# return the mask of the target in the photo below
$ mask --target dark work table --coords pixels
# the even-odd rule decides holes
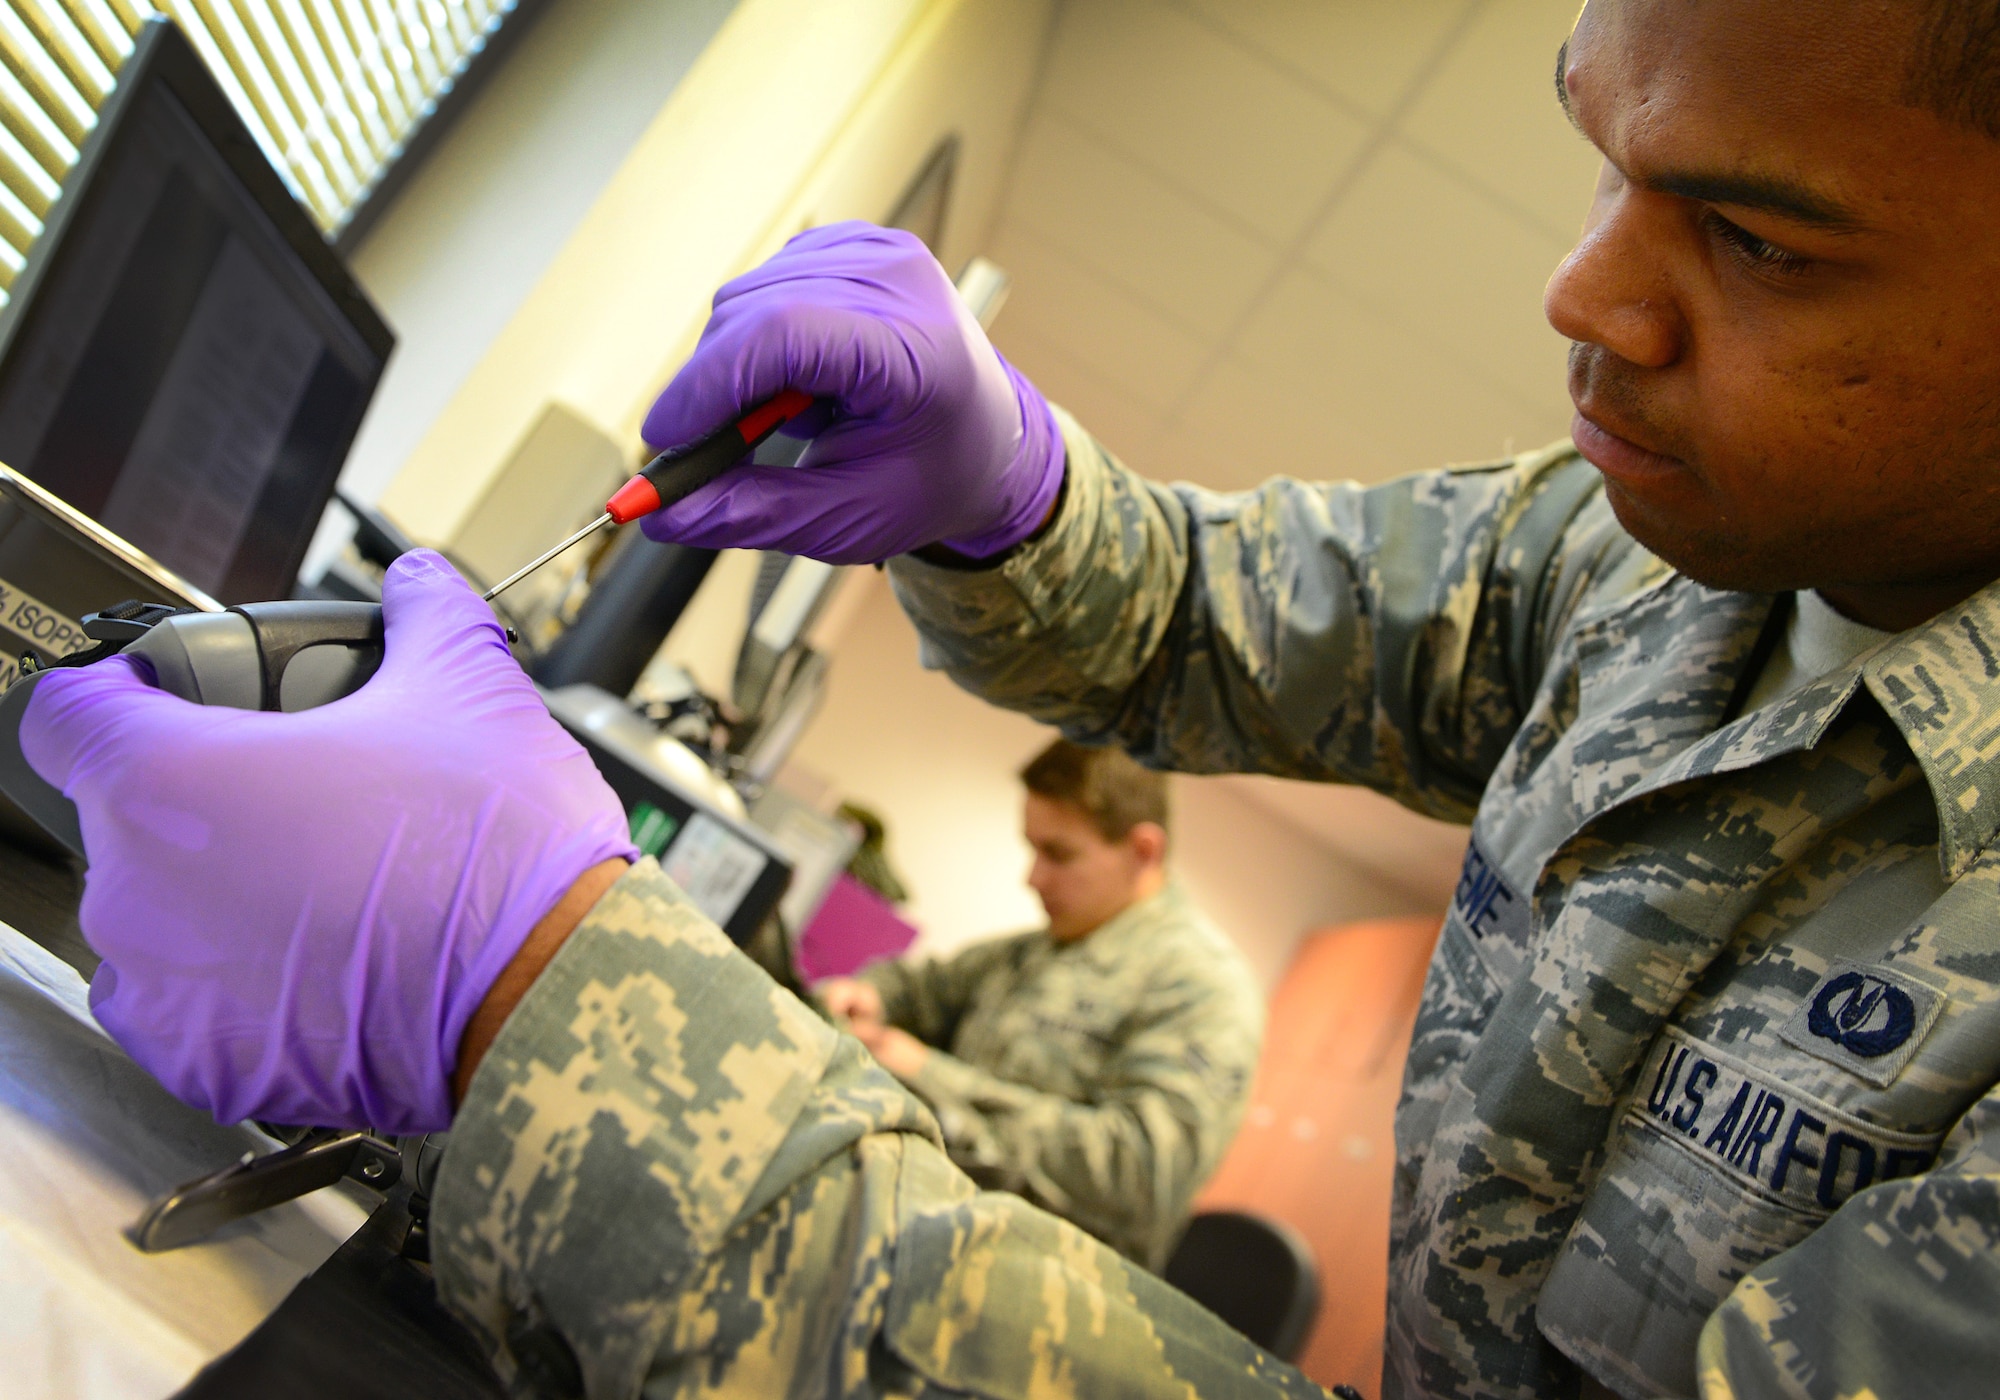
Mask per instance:
[[[100,961],[84,940],[76,919],[82,888],[81,870],[65,857],[39,854],[0,834],[0,922],[5,922],[77,969],[88,980]]]

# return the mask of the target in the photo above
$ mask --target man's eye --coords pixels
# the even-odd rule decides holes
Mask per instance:
[[[1785,250],[1760,238],[1712,210],[1707,210],[1701,218],[1709,234],[1727,247],[1731,255],[1753,270],[1784,275],[1797,275],[1811,269],[1813,260]]]

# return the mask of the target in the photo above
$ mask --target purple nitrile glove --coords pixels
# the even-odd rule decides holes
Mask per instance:
[[[764,265],[722,287],[696,351],[655,402],[642,429],[647,442],[663,448],[693,442],[788,387],[810,393],[832,412],[800,469],[745,465],[641,522],[650,539],[702,546],[774,549],[837,563],[876,562],[937,542],[973,558],[991,557],[1030,536],[1044,520],[1061,487],[1065,448],[1049,407],[1037,390],[995,351],[929,250],[911,234],[851,221],[801,232]]]
[[[465,1025],[535,925],[592,865],[635,854],[619,804],[583,750],[546,711],[489,609],[436,553],[416,550],[395,561],[383,583],[386,651],[381,669],[350,697],[294,714],[199,706],[157,690],[127,658],[47,674],[21,723],[22,750],[34,769],[76,803],[89,864],[79,922],[103,962],[91,985],[91,1007],[104,1028],[175,1095],[226,1123],[252,1117],[281,1123],[416,1132],[445,1128],[452,1118],[451,1079]]]

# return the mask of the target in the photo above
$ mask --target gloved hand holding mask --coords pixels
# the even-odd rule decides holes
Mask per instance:
[[[356,693],[316,709],[287,714],[200,706],[158,691],[128,658],[47,674],[26,711],[20,741],[30,764],[77,805],[89,866],[79,921],[103,962],[90,987],[92,1008],[105,1029],[174,1094],[225,1122],[242,1119],[413,1132],[443,1129],[452,1119],[451,1080],[464,1027],[530,932],[584,873],[604,860],[635,856],[621,807],[581,747],[552,718],[510,652],[494,614],[437,555],[421,550],[399,558],[384,581],[385,660]]]
[[[1031,384],[996,353],[930,252],[913,235],[860,223],[844,223],[802,232],[762,266],[722,287],[697,350],[656,401],[643,427],[646,440],[660,449],[692,442],[788,387],[811,393],[831,412],[800,469],[744,465],[642,523],[648,537],[700,546],[773,549],[839,563],[875,562],[938,542],[972,558],[991,557],[1030,536],[1046,518],[1061,486],[1065,450],[1047,403]]]

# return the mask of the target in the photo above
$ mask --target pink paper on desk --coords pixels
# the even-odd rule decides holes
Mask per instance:
[[[801,976],[809,983],[830,977],[851,975],[867,964],[902,954],[916,939],[920,930],[901,916],[888,901],[844,872],[837,878],[817,913],[808,923],[798,942],[796,957]]]

